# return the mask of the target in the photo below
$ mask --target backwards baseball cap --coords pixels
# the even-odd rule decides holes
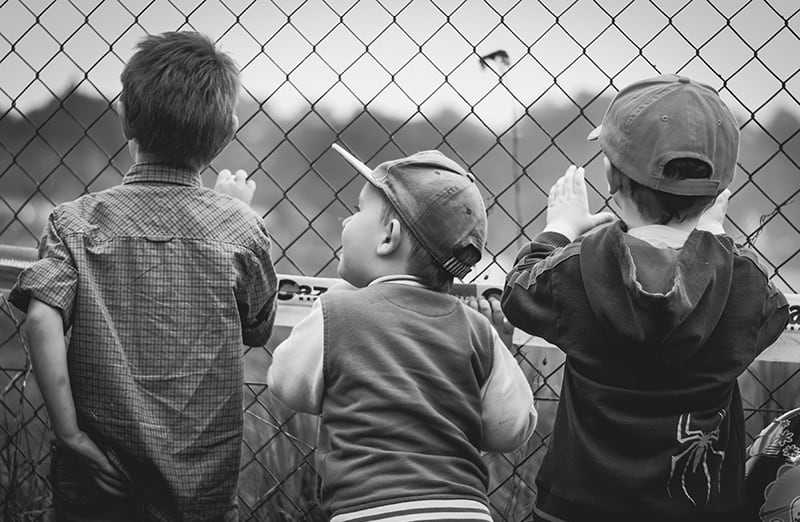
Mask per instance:
[[[438,265],[453,276],[462,279],[480,259],[485,243],[487,224],[486,212],[483,200],[473,177],[456,163],[438,151],[422,151],[407,157],[382,163],[373,170],[336,144],[332,147],[343,156],[366,180],[383,193],[396,211],[407,228]]]
[[[729,185],[733,178],[738,154],[739,134],[738,125],[733,115],[712,87],[678,75],[663,75],[633,83],[622,89],[611,102],[601,124],[589,135],[588,140],[598,140],[605,155],[614,167],[633,180],[654,190],[683,196],[702,196],[717,195]],[[712,173],[710,179],[671,179],[663,177],[663,168],[667,162],[679,158],[694,158],[709,164]]]

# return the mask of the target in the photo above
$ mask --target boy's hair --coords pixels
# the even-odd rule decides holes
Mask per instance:
[[[589,136],[589,140],[598,139],[603,152],[613,166],[637,183],[660,193],[688,197],[715,196],[722,192],[733,179],[738,154],[739,136],[738,124],[729,109],[712,87],[685,77],[674,75],[663,75],[636,82],[620,90],[609,105],[602,122]],[[675,171],[667,172],[667,166],[674,160],[691,158],[706,165],[706,175],[701,177],[694,168],[688,169],[695,174],[684,173],[686,166],[669,167]]]
[[[454,276],[436,264],[433,258],[413,235],[406,230],[404,225],[401,230],[404,237],[410,242],[411,246],[406,264],[408,275],[419,277],[422,283],[431,289],[442,292],[450,292],[453,286]],[[386,197],[382,195],[384,205],[381,217],[381,223],[387,225],[393,219],[398,219],[402,224],[402,219]]]
[[[698,216],[715,200],[715,196],[682,196],[654,190],[633,180],[612,165],[621,181],[620,190],[629,197],[643,217],[656,224],[665,225],[675,220],[681,222]],[[663,169],[663,178],[676,180],[691,179],[707,179],[711,177],[711,169],[707,163],[694,158],[677,158],[667,162]]]
[[[166,164],[197,169],[204,167],[228,144],[234,133],[233,118],[240,88],[239,71],[233,60],[226,54],[218,50],[208,37],[194,32],[169,32],[158,35],[149,35],[138,43],[136,52],[126,65],[121,75],[122,89],[121,97],[128,126],[143,152],[152,154]]]
[[[462,280],[481,257],[486,238],[487,218],[484,202],[473,177],[452,160],[435,150],[419,152],[410,156],[381,163],[373,171],[341,148],[334,147],[374,187],[382,193],[388,203],[384,208],[385,223],[396,216],[402,224],[403,231],[412,241],[412,250],[408,264],[409,274],[421,277],[428,286],[437,289],[449,289],[455,276]],[[388,218],[386,206],[394,213]]]

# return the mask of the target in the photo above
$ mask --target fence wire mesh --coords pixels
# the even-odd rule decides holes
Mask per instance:
[[[253,206],[263,215],[274,240],[273,253],[279,273],[334,277],[341,222],[355,203],[360,185],[356,175],[329,148],[336,140],[370,164],[433,147],[460,161],[477,176],[490,213],[487,255],[470,277],[477,282],[500,281],[518,247],[542,228],[548,188],[570,163],[586,165],[592,211],[611,208],[597,148],[584,138],[600,121],[611,96],[626,83],[658,73],[677,72],[716,86],[741,123],[742,144],[726,228],[737,241],[754,249],[780,289],[794,293],[800,284],[800,207],[795,202],[800,189],[800,62],[791,58],[800,46],[800,8],[791,0],[537,0],[363,0],[168,0],[162,1],[0,0],[0,243],[34,248],[49,213],[56,204],[118,184],[131,163],[114,106],[122,68],[140,35],[171,30],[198,30],[211,36],[239,62],[244,86],[238,111],[241,126],[234,141],[203,175],[208,186],[218,168],[244,168],[259,185]],[[280,329],[268,346],[246,352],[246,432],[241,464],[240,505],[242,520],[322,520],[317,501],[314,459],[317,419],[288,411],[268,397],[263,382],[273,345],[287,332]],[[19,328],[23,316],[0,298],[0,516],[5,520],[47,520],[50,510],[47,421]],[[522,520],[529,516],[535,496],[534,475],[546,447],[559,391],[564,358],[557,352],[521,346],[516,354],[536,393],[541,419],[536,435],[517,453],[486,456],[492,473],[491,510],[496,520]],[[750,438],[779,413],[798,405],[798,364],[756,362],[742,378]]]

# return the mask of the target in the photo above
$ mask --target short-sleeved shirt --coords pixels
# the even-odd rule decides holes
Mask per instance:
[[[243,202],[203,187],[198,172],[153,164],[137,164],[125,175],[122,185],[58,206],[51,215],[39,247],[39,261],[21,273],[10,300],[25,311],[31,296],[59,310],[69,334],[68,369],[80,427],[104,446],[115,450],[142,491],[147,519],[185,518],[194,520],[236,517],[236,490],[242,438],[242,343],[254,346],[264,344],[270,335],[274,317],[276,278],[270,256],[270,239],[260,216]]]

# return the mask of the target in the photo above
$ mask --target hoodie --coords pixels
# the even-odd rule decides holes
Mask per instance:
[[[779,337],[788,319],[788,306],[783,295],[772,285],[751,252],[738,248],[729,237],[694,229],[680,248],[660,248],[627,233],[624,224],[617,223],[571,242],[565,236],[550,232],[542,233],[521,250],[506,282],[501,306],[512,325],[555,344],[566,354],[561,394],[549,447],[537,477],[537,514],[548,520],[682,520],[734,520],[743,510],[745,441],[743,408],[736,379],[761,352]]]

